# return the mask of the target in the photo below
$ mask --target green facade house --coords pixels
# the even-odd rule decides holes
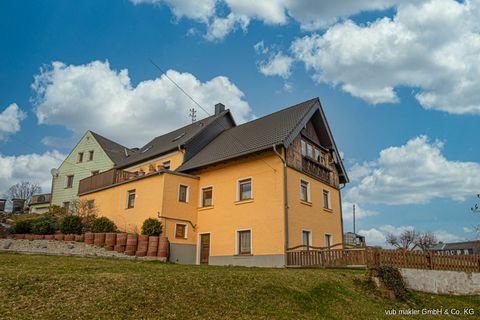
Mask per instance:
[[[136,151],[127,148],[100,135],[91,131],[87,131],[60,166],[59,168],[52,169],[52,193],[51,204],[65,208],[68,212],[78,197],[79,181],[85,178],[111,169],[119,163],[132,155]]]

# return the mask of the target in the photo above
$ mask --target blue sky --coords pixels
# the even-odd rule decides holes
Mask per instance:
[[[319,95],[352,180],[343,193],[346,213],[351,211],[351,204],[357,203],[359,218],[356,226],[375,243],[382,243],[386,232],[397,233],[408,227],[437,232],[439,239],[450,241],[475,238],[470,227],[480,223],[480,216],[469,211],[480,188],[480,153],[476,145],[480,107],[480,77],[479,2],[446,0],[426,1],[346,1],[340,4],[311,1],[281,0],[261,3],[234,0],[176,1],[147,0],[91,1],[37,1],[5,0],[0,5],[0,194],[14,183],[25,179],[37,182],[48,192],[50,168],[58,165],[85,130],[92,129],[128,146],[141,146],[151,137],[188,123],[188,109],[194,106],[151,64],[152,59],[210,111],[220,101],[232,109],[239,123]],[[345,230],[352,228],[346,214]],[[207,116],[199,109],[199,117]]]

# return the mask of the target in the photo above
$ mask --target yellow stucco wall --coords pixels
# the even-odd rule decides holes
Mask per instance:
[[[161,164],[166,161],[170,161],[170,166],[171,164],[170,170],[175,170],[183,163],[184,153],[180,151],[175,151],[173,152],[156,158],[145,162],[140,163],[124,169],[124,170],[132,172],[142,169],[145,173],[149,172],[150,165],[154,165],[153,166],[158,169]]]
[[[191,191],[197,189],[198,179],[166,173],[163,173],[146,177],[93,193],[80,196],[80,200],[93,200],[98,211],[98,216],[104,216],[112,220],[121,231],[140,233],[144,221],[149,218],[157,218],[159,213],[163,216],[191,221],[196,225],[197,193]],[[167,236],[172,243],[195,243],[196,239],[196,233],[188,222],[187,239],[183,239],[175,238],[175,222],[182,223],[185,222],[169,219],[161,219],[164,228],[163,235]],[[188,185],[190,187],[189,194],[189,203],[183,203],[178,201],[178,189],[180,184]],[[127,192],[135,188],[135,204],[133,208],[127,208]]]
[[[171,243],[190,244],[196,244],[197,234],[191,224],[182,220],[186,220],[191,221],[193,225],[197,225],[198,185],[199,180],[193,178],[166,173],[164,177],[163,196],[162,209],[160,210],[161,216],[172,218],[181,219],[181,220],[176,220],[164,218],[161,219],[164,229],[164,235],[168,237]],[[187,239],[179,238],[175,237],[175,223],[180,223],[187,224]],[[185,203],[178,201],[179,191],[180,184],[188,186],[188,202]]]
[[[241,229],[251,229],[252,255],[269,254],[284,254],[284,222],[283,199],[283,169],[281,160],[272,153],[258,157],[250,157],[237,161],[232,161],[227,165],[213,167],[209,170],[195,173],[200,176],[198,193],[200,194],[200,188],[207,186],[213,186],[213,208],[199,208],[198,215],[198,233],[210,233],[210,256],[233,256],[236,252],[236,230]],[[247,177],[252,177],[252,185],[253,201],[237,202],[237,181]]]
[[[341,213],[340,208],[340,191],[293,169],[288,168],[287,173],[289,204],[289,247],[293,247],[302,244],[302,229],[310,230],[312,233],[312,246],[325,247],[325,234],[332,234],[332,244],[342,243]],[[310,183],[311,204],[306,204],[300,200],[300,179],[304,179]],[[331,210],[327,210],[323,208],[323,190],[325,189],[330,191]]]

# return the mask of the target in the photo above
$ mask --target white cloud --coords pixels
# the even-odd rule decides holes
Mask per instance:
[[[474,230],[472,228],[468,227],[463,227],[463,231],[466,233],[472,233]]]
[[[136,5],[141,4],[167,5],[171,10],[174,15],[178,18],[182,18],[183,17],[203,22],[207,22],[210,17],[214,15],[215,11],[216,0],[203,0],[199,1],[183,0],[129,0]]]
[[[212,22],[208,24],[207,32],[205,38],[210,41],[215,41],[224,39],[231,32],[239,27],[246,32],[248,25],[250,21],[249,18],[243,15],[238,15],[231,13],[224,18],[218,17],[213,18]]]
[[[209,40],[221,40],[229,33],[236,29],[234,26],[239,23],[245,31],[251,20],[257,20],[269,25],[284,25],[292,20],[297,22],[303,30],[311,31],[325,28],[340,20],[362,12],[383,10],[412,2],[417,3],[424,0],[344,0],[340,1],[296,0],[271,0],[267,1],[249,0],[211,0],[201,1],[179,0],[129,0],[135,4],[143,4],[164,5],[168,6],[177,18],[187,18],[204,23],[208,29],[206,37]]]
[[[397,236],[406,230],[411,230],[416,229],[412,226],[401,226],[397,227],[392,225],[384,225],[377,228],[372,228],[358,231],[358,234],[365,236],[367,245],[372,246],[376,246],[389,247],[386,243],[386,237],[389,233]],[[433,231],[438,241],[447,242],[453,242],[462,241],[466,239],[459,236],[451,233],[442,229]],[[415,230],[419,232],[423,232],[425,230]]]
[[[5,194],[10,186],[22,181],[28,181],[34,183],[38,183],[41,187],[43,192],[47,193],[50,192],[51,186],[51,179],[50,170],[59,166],[65,158],[67,156],[57,151],[49,151],[42,154],[31,154],[12,156],[4,156],[0,154],[0,195]]]
[[[35,110],[39,124],[51,124],[63,126],[78,136],[90,129],[128,146],[141,146],[151,138],[189,123],[188,111],[196,105],[184,95],[167,77],[173,80],[211,113],[215,103],[222,102],[229,108],[238,122],[244,122],[252,117],[251,108],[245,100],[243,92],[224,76],[218,76],[205,82],[200,81],[192,74],[169,70],[158,78],[140,82],[137,86],[133,86],[126,69],[120,71],[112,70],[108,62],[94,61],[84,65],[66,65],[60,62],[53,62],[50,68],[44,69],[36,76],[32,86],[37,95],[33,100],[36,106]],[[207,116],[204,111],[198,110],[199,119]]]
[[[408,141],[405,145],[397,147],[390,147],[381,151],[379,157],[376,161],[366,164],[362,174],[358,174],[356,178],[359,182],[347,191],[347,198],[364,203],[407,204],[417,204],[426,203],[437,198],[446,198],[461,201],[470,196],[477,193],[480,188],[480,163],[447,160],[442,153],[443,143],[438,141],[430,142],[426,136],[420,136]],[[356,171],[361,172],[361,164]]]
[[[13,135],[21,130],[21,121],[26,118],[26,113],[21,110],[16,103],[12,103],[5,109],[0,113],[0,142],[7,140],[9,136]]]
[[[343,217],[344,221],[352,221],[353,219],[353,205],[355,205],[355,213],[356,221],[357,221],[364,218],[374,216],[379,214],[379,212],[371,210],[366,209],[362,206],[361,206],[357,203],[352,203],[347,200],[342,202],[342,209]]]
[[[281,52],[279,52],[274,55],[270,57],[269,61],[262,61],[259,66],[259,71],[263,74],[267,76],[279,76],[286,80],[290,76],[293,59],[290,57],[285,55]]]
[[[317,34],[309,35],[294,41],[291,46],[293,56],[304,63],[306,68],[313,71],[313,77],[317,81],[340,86],[343,90],[372,104],[383,103],[394,103],[400,101],[395,90],[399,86],[411,87],[418,91],[414,96],[425,109],[434,109],[456,114],[480,114],[480,44],[479,23],[480,1],[476,0],[461,2],[453,0],[432,0],[427,2],[402,3],[393,18],[384,18],[365,25],[359,25],[350,20],[334,25],[322,35]]]

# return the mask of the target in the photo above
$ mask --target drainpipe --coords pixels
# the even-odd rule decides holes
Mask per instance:
[[[273,145],[272,148],[276,155],[280,158],[283,163],[283,170],[284,180],[283,178],[284,183],[283,187],[284,191],[284,212],[285,234],[285,267],[287,264],[287,250],[289,247],[289,237],[288,210],[289,210],[288,203],[288,195],[287,186],[288,188],[287,179],[287,166],[286,159],[277,151],[276,146],[277,145]]]
[[[343,210],[342,201],[341,190],[346,187],[346,183],[343,183],[343,187],[342,185],[339,189],[339,199],[340,209],[341,227],[341,241],[343,247],[344,239],[344,235],[343,218]]]

